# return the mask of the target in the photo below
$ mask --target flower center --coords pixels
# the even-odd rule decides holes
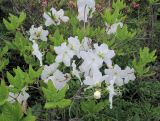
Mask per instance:
[[[100,58],[104,59],[104,54],[99,52],[98,55]]]

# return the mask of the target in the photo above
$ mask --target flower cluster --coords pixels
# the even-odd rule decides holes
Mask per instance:
[[[125,68],[124,62],[117,62],[122,57],[127,57],[126,60],[130,59],[132,55],[127,55],[123,56],[125,50],[130,51],[129,47],[127,43],[135,39],[133,37],[136,32],[130,32],[132,29],[123,23],[126,18],[123,11],[126,8],[124,0],[113,1],[108,7],[103,5],[103,0],[96,5],[96,0],[77,0],[77,2],[71,0],[69,3],[71,7],[77,8],[77,12],[68,13],[71,11],[66,12],[62,9],[57,10],[57,7],[53,7],[48,11],[44,11],[43,16],[44,22],[41,26],[32,25],[27,33],[28,33],[28,37],[24,36],[25,32],[21,30],[22,20],[27,17],[24,13],[17,17],[11,14],[8,22],[3,21],[8,30],[12,30],[11,34],[16,33],[15,38],[13,43],[15,47],[13,48],[9,46],[5,47],[2,54],[6,51],[14,49],[16,47],[25,62],[21,63],[29,66],[29,68],[26,66],[21,71],[20,67],[13,69],[15,76],[14,76],[8,72],[4,78],[7,78],[8,87],[3,84],[7,81],[2,82],[0,87],[2,100],[0,106],[4,105],[6,100],[11,105],[16,102],[21,105],[27,120],[27,115],[32,118],[30,114],[27,114],[27,104],[35,93],[31,94],[32,89],[41,92],[39,96],[43,95],[42,101],[45,109],[49,110],[68,107],[70,104],[69,112],[74,112],[71,110],[73,102],[80,104],[80,114],[82,110],[87,115],[87,109],[86,105],[89,106],[95,105],[95,109],[100,109],[97,111],[89,111],[89,113],[98,114],[108,103],[109,100],[110,108],[111,110],[113,107],[113,98],[121,94],[121,90],[122,86],[136,79],[135,74],[135,70],[136,70],[137,76],[141,77],[149,74],[148,63],[155,61],[156,57],[154,55],[156,51],[150,53],[148,48],[140,49],[139,55],[131,63],[131,59],[129,62],[134,68],[127,66]],[[91,20],[95,13],[95,20],[103,19],[103,24],[101,20],[98,23]],[[96,13],[97,7],[102,7],[102,10]],[[47,0],[43,0],[44,4],[44,9],[47,4]],[[34,58],[30,56],[33,56],[38,60],[33,62]],[[19,25],[16,25],[14,21],[18,21]],[[25,40],[23,42],[19,45],[20,40]],[[66,117],[75,118],[72,115]],[[34,100],[39,102],[37,97]],[[121,56],[116,57],[116,53]],[[38,67],[37,62],[39,62],[40,67]],[[124,42],[127,45],[123,47]],[[107,9],[103,12],[103,8]],[[61,26],[61,24],[65,24],[65,26]],[[5,64],[9,62],[7,59]],[[135,50],[133,47],[131,50]],[[101,17],[97,19],[96,17]],[[113,48],[117,51],[115,52]],[[58,8],[62,5],[62,3]],[[24,49],[22,45],[24,45]]]
[[[47,41],[47,37],[49,33],[48,30],[43,30],[43,27],[41,26],[37,28],[34,27],[34,25],[32,25],[29,31],[30,35],[29,40],[32,41],[33,45],[32,46],[33,50],[32,54],[35,55],[40,62],[41,67],[43,65],[42,60],[42,56],[43,56],[40,50],[39,51],[39,47],[36,41],[38,40]]]
[[[88,22],[88,18],[92,18],[94,11],[95,13],[96,7],[95,0],[77,0],[78,14],[77,18],[78,18],[79,21]],[[110,25],[106,22],[105,25],[106,23],[106,32],[108,35],[116,33],[118,26],[122,27],[121,28],[123,27],[123,23],[121,22],[115,22],[114,24]]]
[[[56,88],[58,90],[62,89],[71,78],[75,77],[80,80],[81,84],[84,85],[88,86],[88,88],[97,87],[97,86],[101,86],[101,83],[104,82],[108,85],[110,85],[105,88],[108,90],[109,94],[109,100],[111,105],[110,108],[112,108],[112,99],[115,94],[116,96],[116,91],[114,90],[114,86],[122,86],[122,85],[127,83],[131,80],[135,80],[134,70],[127,66],[126,69],[122,70],[118,65],[113,65],[112,60],[115,55],[114,51],[109,49],[107,45],[105,44],[92,43],[91,39],[86,37],[83,39],[81,43],[77,36],[75,37],[69,37],[67,43],[65,42],[61,44],[62,45],[54,48],[55,52],[57,55],[54,63],[50,65],[49,66],[45,65],[41,77],[47,84],[48,80],[51,80]],[[58,68],[62,63],[67,67],[71,67],[72,69],[67,73],[62,72]],[[94,97],[97,99],[99,99],[101,95],[100,92],[95,92]]]
[[[33,44],[32,46],[33,50],[32,54],[39,60],[41,67],[43,64],[42,60],[43,55],[41,51],[40,52],[39,47],[36,41],[38,40],[47,41],[47,37],[49,33],[48,30],[44,30],[42,26],[41,26],[37,28],[33,26],[35,25],[32,25],[29,31],[30,36],[29,38],[30,42],[31,40]],[[70,17],[64,16],[64,12],[63,9],[61,9],[58,11],[54,8],[52,7],[50,10],[50,12],[45,12],[43,15],[43,16],[45,19],[46,20],[45,23],[46,26],[54,25],[58,25],[62,22],[66,22],[70,19],[68,18]]]
[[[121,86],[127,83],[131,80],[135,80],[134,69],[127,66],[124,70],[120,68],[117,64],[113,64],[113,59],[115,55],[114,50],[109,49],[107,44],[101,43],[93,43],[91,38],[85,37],[81,40],[76,36],[74,37],[69,37],[67,42],[63,42],[60,46],[54,46],[54,50],[57,55],[53,64],[49,65],[44,65],[44,69],[41,75],[41,79],[47,84],[50,79],[54,85],[57,90],[61,90],[73,77],[78,79],[82,85],[89,86],[86,88],[93,88],[100,87],[103,81],[106,85],[106,89],[109,93],[110,108],[112,108],[112,100],[113,96],[117,94],[114,88],[116,86]],[[47,37],[49,33],[47,30],[43,30],[42,26],[36,28],[32,26],[29,32],[30,36],[29,40],[32,41],[33,55],[35,55],[40,62],[41,67],[43,65],[42,60],[43,56],[38,47],[37,40],[47,41]],[[77,17],[79,21],[88,22],[88,18],[91,18],[93,13],[95,10],[95,0],[77,0],[78,13],[78,17]],[[55,8],[51,8],[49,12],[46,12],[42,15],[45,19],[45,25],[48,26],[52,25],[56,26],[61,24],[61,22],[67,22],[70,17],[64,16],[64,12],[61,8],[58,12]],[[118,26],[123,27],[123,23],[120,22],[110,25],[106,23],[106,30],[107,34],[112,34],[116,33]],[[100,99],[102,94],[98,89],[94,94],[95,99]],[[70,67],[70,69],[61,71],[60,65],[63,64],[66,68]]]

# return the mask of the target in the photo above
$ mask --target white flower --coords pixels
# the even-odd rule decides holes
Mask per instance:
[[[17,97],[18,97],[18,94],[15,94],[11,92],[9,92],[9,96],[7,100],[8,102],[13,103],[15,102]]]
[[[64,16],[64,12],[63,9],[60,9],[58,12],[55,8],[51,8],[50,11],[50,12],[42,14],[44,15],[42,16],[46,19],[45,24],[47,26],[49,26],[53,24],[54,25],[60,25],[61,22],[65,22],[64,23],[68,22],[69,18],[66,16]]]
[[[100,99],[101,97],[101,92],[97,90],[97,91],[94,92],[94,98],[96,99]]]
[[[44,66],[44,70],[42,71],[41,78],[43,80],[45,80],[52,75],[53,75],[53,74],[57,69],[59,65],[58,63],[54,63],[48,66],[46,65]]]
[[[17,100],[21,105],[23,102],[26,102],[30,95],[26,92],[27,88],[25,87],[24,87],[19,94],[14,94],[16,93],[9,92],[9,96],[7,100],[9,101],[7,102],[13,103]]]
[[[57,70],[53,73],[53,75],[49,77],[47,81],[44,82],[48,83],[48,80],[51,80],[52,81],[54,85],[57,90],[61,90],[66,84],[70,79],[70,75],[68,74],[63,74],[61,71]]]
[[[78,11],[78,17],[76,17],[80,20],[79,21],[83,20],[81,21],[87,22],[88,21],[88,17],[91,18],[93,13],[95,10],[95,0],[79,0],[77,1]]]
[[[81,81],[80,74],[81,72],[77,70],[76,66],[75,61],[73,61],[72,66],[72,74],[75,76]]]
[[[114,89],[115,78],[112,79],[114,80],[110,80],[109,83],[110,84],[107,88],[107,89],[109,92],[109,99],[110,105],[110,109],[112,109],[113,105],[112,107],[113,97],[113,96],[117,94],[116,93]]]
[[[38,43],[37,45],[36,40],[40,40],[39,39],[43,41],[47,41],[47,37],[49,32],[47,31],[49,30],[43,30],[42,26],[41,26],[37,28],[34,27],[34,25],[32,25],[29,31],[30,35],[30,36],[29,40],[32,41],[33,45],[32,46],[33,50],[32,54],[37,57],[37,58],[40,62],[40,66],[44,65],[42,63],[42,56],[43,56],[40,50],[39,51]]]
[[[68,45],[70,48],[70,49],[74,51],[75,55],[77,55],[79,58],[79,53],[81,45],[79,40],[77,36],[75,37],[69,37],[68,40]]]
[[[92,74],[93,70],[96,69],[100,69],[98,68],[102,67],[103,62],[102,59],[101,59],[93,52],[89,52],[81,51],[80,54],[81,58],[85,61],[80,65],[80,68],[79,66],[80,71],[85,73],[85,76],[87,76],[91,74]]]
[[[33,47],[33,50],[32,54],[36,56],[40,63],[40,67],[41,66],[43,65],[42,60],[43,55],[42,55],[41,51],[40,51],[37,43],[33,40],[32,43],[33,41],[32,49]]]
[[[123,77],[124,79],[124,71],[122,70],[121,69],[118,65],[115,65],[114,68],[106,69],[105,70],[105,74],[108,75],[109,75],[108,81],[109,80],[113,80],[113,77],[115,77],[115,84],[118,86],[122,86],[124,84],[123,80],[124,82]]]
[[[106,22],[106,30],[107,34],[112,34],[116,33],[118,27],[119,25],[122,29],[123,25],[123,23],[121,22],[116,23],[111,25],[108,25]]]
[[[99,47],[98,44],[94,44],[95,52],[107,65],[108,67],[112,67],[112,60],[111,60],[115,55],[114,51],[113,50],[109,50],[107,45],[105,44],[101,44]]]
[[[61,63],[59,62],[63,62],[67,67],[71,65],[71,59],[73,58],[74,54],[74,53],[67,45],[66,47],[66,43],[62,43],[61,46],[57,47],[54,48],[55,51],[57,55],[56,60],[56,62]]]
[[[48,30],[43,30],[42,26],[41,26],[37,28],[34,27],[34,25],[32,25],[29,31],[30,35],[29,41],[30,40],[31,41],[35,40],[39,40],[39,39],[43,41],[47,41],[47,37],[49,33]]]
[[[135,70],[128,67],[124,70],[123,70],[117,65],[115,65],[114,68],[110,69],[106,69],[105,72],[105,74],[109,75],[109,76],[108,80],[113,80],[113,77],[115,77],[115,84],[118,86],[122,86],[122,85],[127,83],[131,80],[135,80],[136,76],[135,78],[134,71]]]
[[[68,74],[64,74],[59,70],[57,68],[59,64],[58,63],[54,63],[49,66],[45,66],[43,72],[42,70],[41,78],[43,79],[45,83],[49,83],[48,82],[50,79],[53,83],[56,89],[59,90],[63,88],[70,79],[70,75]]]
[[[81,50],[84,51],[90,51],[92,48],[92,40],[90,38],[86,37],[84,37],[83,41],[82,39]]]
[[[108,76],[107,75],[103,76],[102,77],[102,73],[97,69],[94,69],[92,73],[92,75],[88,76],[86,76],[84,81],[82,82],[86,85],[88,85],[92,87],[94,86],[98,86],[101,85],[102,82],[108,78]]]
[[[53,24],[54,25],[59,25],[60,23],[60,21],[57,21],[57,23],[54,22],[56,21],[52,19],[51,14],[50,12],[47,12],[43,14],[43,16],[45,19],[45,26],[49,26]]]
[[[124,78],[123,76],[124,80],[125,85],[126,84],[130,81],[132,80],[133,82],[136,78],[134,74],[134,69],[132,68],[131,70],[131,68],[127,66],[125,70],[124,71]]]

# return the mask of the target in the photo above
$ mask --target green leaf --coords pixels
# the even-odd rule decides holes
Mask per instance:
[[[9,59],[2,58],[1,60],[0,58],[0,73],[4,68],[5,70],[5,68],[9,63]]]
[[[116,14],[115,18],[114,17],[112,17],[112,14],[111,11],[109,9],[107,9],[104,11],[103,18],[105,22],[107,22],[108,24],[112,24],[115,23],[116,19],[119,16]],[[117,17],[116,16],[117,16]]]
[[[59,95],[58,91],[56,89],[51,81],[49,81],[48,84],[48,88],[46,89],[47,88],[42,88],[42,89],[47,100],[47,101],[52,102],[57,102],[61,100],[62,98],[63,100],[63,96]]]
[[[73,29],[78,27],[79,23],[78,18],[77,20],[76,16],[71,16],[70,19],[70,21],[69,21]]]
[[[15,50],[19,52],[21,56],[23,56],[25,61],[27,64],[31,64],[32,66],[34,65],[35,67],[36,63],[38,65],[35,60],[33,56],[32,55],[32,46],[29,40],[25,38],[22,34],[23,33],[17,32],[16,33],[15,37],[13,41],[9,43],[8,41],[7,46],[8,44],[9,48]]]
[[[2,113],[0,115],[0,121],[35,121],[36,119],[36,117],[32,115],[31,111],[29,109],[29,113],[28,111],[27,116],[24,116],[24,115],[21,105],[18,103],[11,104],[9,103],[5,103],[2,108]]]
[[[132,63],[134,67],[134,68],[136,71],[138,75],[139,76],[143,76],[149,72],[150,68],[151,67],[146,67],[147,65],[148,64],[155,61],[157,57],[156,55],[155,57],[156,50],[155,50],[151,52],[149,52],[149,48],[145,47],[143,48],[145,49],[140,49],[139,54],[140,52],[140,55],[139,60],[135,59],[132,61]]]
[[[8,81],[9,81],[11,85],[16,85],[16,81],[12,75],[8,72],[7,71],[7,75]]]
[[[67,91],[69,88],[70,87],[66,84],[59,92],[58,90],[58,94],[62,97],[60,98],[65,98],[65,95]]]
[[[57,57],[50,52],[47,52],[46,57],[46,63],[50,64],[54,62],[55,61],[55,57]]]
[[[26,63],[33,66],[38,66],[39,64],[38,60],[37,62],[36,60],[31,54],[29,55],[24,54],[23,56]]]
[[[8,47],[6,46],[1,50],[0,51],[0,60],[8,51]]]
[[[128,29],[127,25],[125,25],[121,28],[122,27],[118,26],[116,34],[116,39],[119,40],[123,41],[126,40],[130,40],[135,36],[136,32],[131,33],[131,32],[128,31]]]
[[[106,9],[103,14],[102,16],[104,21],[106,21],[104,22],[110,25],[111,25],[117,22],[122,20],[123,19],[124,19],[123,15],[117,10],[113,11],[113,13],[110,9]]]
[[[147,0],[149,1],[149,5],[150,3],[151,5],[156,3],[160,0]]]
[[[8,47],[6,46],[1,50],[0,51],[0,73],[4,68],[5,70],[5,68],[8,64],[9,63],[9,59],[7,59],[4,57],[2,57],[6,55],[4,54],[7,54],[8,50]]]
[[[121,11],[119,10],[121,10],[125,8],[126,6],[126,5],[123,0],[116,0],[116,3],[115,1],[115,0],[114,0],[112,5],[113,9]]]
[[[18,49],[21,55],[25,55],[32,51],[32,48],[30,43],[29,40],[24,37],[20,32],[16,32],[15,38],[13,42],[13,49],[17,50]]]
[[[149,52],[149,48],[145,47],[143,48],[145,49],[140,49],[140,59],[143,63],[147,63],[154,62],[155,61],[157,57],[155,56],[156,50],[155,50],[151,52]]]
[[[13,69],[13,70],[15,74],[15,76],[14,76],[8,72],[7,71],[7,76],[8,80],[10,83],[12,85],[19,90],[20,90],[26,86],[28,84],[32,84],[33,82],[34,81],[29,78],[29,74],[27,72],[23,72],[20,68],[21,67],[17,67],[17,69]]]
[[[36,117],[31,115],[27,115],[22,121],[36,121]]]
[[[71,104],[71,100],[67,99],[63,99],[58,102],[48,102],[45,104],[45,108],[48,109],[60,108],[64,108],[70,105]]]
[[[84,28],[80,29],[82,28],[75,27],[74,29],[73,27],[73,34],[74,36],[78,36],[78,37],[81,41],[84,37],[84,33],[85,34],[87,33],[83,32],[86,30]],[[88,32],[87,34],[88,35]]]
[[[21,11],[18,21],[18,23],[21,25],[26,18],[26,13],[22,12]]]
[[[42,92],[43,90],[44,95],[48,101],[53,101],[54,99],[53,97],[53,100],[51,95],[54,95],[52,94],[57,93],[57,91],[52,82],[52,81],[49,80],[48,83],[47,88],[42,87]]]
[[[94,109],[97,113],[101,111],[102,110],[107,107],[108,103],[108,101],[106,100],[104,101],[102,101],[96,104],[96,107],[95,105]]]
[[[5,104],[2,109],[2,113],[1,116],[3,120],[4,121],[19,121],[23,116],[23,112],[21,107],[20,104],[16,103],[16,104],[5,103]]]
[[[90,113],[94,113],[94,108],[92,107],[96,105],[96,104],[94,100],[89,100],[91,101],[85,101],[81,102],[81,108],[83,112],[87,114]]]
[[[27,116],[22,119],[21,121],[36,121],[36,117],[32,115],[32,112],[30,108],[27,113]]]
[[[52,82],[52,81],[49,80],[48,83],[47,88],[43,87],[42,86],[42,90],[47,101],[49,101],[45,104],[45,108],[49,109],[54,108],[58,108],[56,107],[61,108],[63,108],[69,105],[70,105],[71,101],[72,100],[67,99],[63,99],[65,98],[65,95],[68,89],[68,85],[65,86],[65,87],[58,91],[57,90],[54,86]]]
[[[104,101],[102,101],[98,103],[95,102],[95,100],[88,100],[86,101],[82,101],[81,104],[81,108],[84,113],[89,114],[95,114],[99,112],[105,108],[106,108],[106,107],[108,103],[107,101],[102,102]]]
[[[29,83],[33,83],[34,80],[40,77],[40,76],[42,72],[43,68],[41,68],[36,71],[35,72],[30,64],[29,66],[29,77],[31,82]]]
[[[8,97],[9,93],[7,87],[5,85],[1,84],[0,87],[0,106],[4,104],[6,101]],[[4,83],[3,80],[2,83]]]
[[[52,36],[49,36],[49,38],[51,41],[52,42],[53,42],[55,46],[60,46],[64,41],[63,35],[61,34],[60,33],[58,29],[57,29],[54,34],[52,38]]]
[[[8,30],[13,31],[14,31],[19,27],[21,26],[19,25],[23,25],[22,24],[26,18],[26,14],[23,12],[21,12],[19,17],[12,15],[14,14],[9,14],[8,20],[10,21],[8,21],[5,19],[3,19],[3,22]]]
[[[140,121],[140,118],[138,114],[135,114],[135,115],[132,120],[133,121]]]

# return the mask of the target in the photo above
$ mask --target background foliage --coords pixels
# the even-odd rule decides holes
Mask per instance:
[[[51,110],[42,108],[45,103],[43,97],[40,96],[43,91],[48,101],[61,101],[61,98],[57,100],[52,99],[47,91],[48,87],[41,89],[41,92],[35,90],[30,87],[28,91],[31,97],[28,101],[28,105],[32,107],[32,111],[28,112],[29,116],[24,118],[20,108],[15,108],[18,104],[11,106],[9,106],[11,104],[6,104],[6,108],[8,105],[11,109],[10,111],[1,106],[4,100],[0,100],[0,111],[5,110],[4,118],[11,112],[10,119],[17,118],[14,121],[20,120],[21,121],[30,121],[36,117],[32,116],[31,112],[38,117],[37,121],[51,121],[52,119],[59,120],[65,120],[70,119],[70,121],[82,120],[87,121],[159,121],[160,119],[160,68],[160,41],[159,37],[160,31],[160,25],[159,21],[160,17],[160,11],[158,5],[159,0],[125,0],[126,6],[123,10],[123,12],[126,16],[125,21],[129,27],[124,30],[128,36],[127,30],[134,31],[136,28],[136,36],[130,41],[125,42],[125,37],[123,41],[112,47],[112,48],[116,50],[119,55],[116,61],[120,65],[124,66],[128,64],[132,66],[132,61],[135,56],[136,55],[140,54],[134,62],[133,60],[133,64],[138,66],[134,68],[139,71],[140,76],[146,73],[145,77],[138,78],[135,82],[130,83],[123,88],[122,95],[114,99],[114,107],[112,110],[106,107],[108,102],[103,102],[103,100],[97,101],[84,100],[80,103],[78,99],[74,96],[74,103],[72,103],[66,99],[70,106],[64,109],[57,110],[59,109]],[[27,35],[26,30],[28,30],[32,24],[37,25],[43,23],[42,15],[44,11],[52,6],[56,6],[58,8],[63,8],[69,11],[67,14],[71,17],[71,22],[69,27],[66,25],[55,28],[50,28],[51,30],[55,30],[50,37],[51,43],[55,42],[58,38],[60,42],[67,38],[70,34],[77,35],[81,38],[83,38],[84,34],[94,38],[100,42],[104,42],[105,34],[105,30],[100,28],[104,26],[101,18],[98,14],[94,16],[98,20],[91,21],[91,24],[97,25],[100,27],[96,29],[86,26],[86,30],[80,27],[79,23],[74,16],[69,14],[69,12],[75,15],[76,5],[74,0],[48,0],[48,5],[43,5],[40,0],[0,0],[0,72],[0,76],[1,80],[8,78],[9,83],[14,79],[25,78],[24,82],[20,83],[18,87],[19,89],[27,79],[31,78],[35,80],[39,76],[40,70],[34,71],[30,65],[37,69],[38,62],[31,56],[31,47],[24,36]],[[24,23],[23,27],[19,27],[19,32],[13,30],[18,27],[13,27],[12,32],[8,31],[3,24],[3,18],[7,18],[10,12],[11,13],[19,16],[21,11],[25,12],[27,17]],[[61,93],[66,93],[68,97],[72,97],[74,93],[79,93],[79,83],[75,81],[68,84],[73,88],[72,91],[65,91]],[[40,43],[42,49],[46,50],[46,65],[54,61],[54,55],[45,49],[49,46],[50,50],[53,49],[52,45],[45,47],[44,43]],[[103,9],[110,5],[113,1],[103,0],[97,0],[97,11],[101,14]],[[155,63],[152,63],[152,59],[148,58],[147,62],[143,62],[143,56],[149,53],[153,56],[156,48],[156,52],[157,58]],[[48,108],[55,106],[50,103],[45,105]],[[34,83],[33,87],[39,88],[39,84]],[[64,106],[59,102],[57,102],[57,106]],[[21,73],[20,77],[16,75],[16,72]],[[1,90],[7,92],[2,85]],[[151,51],[147,50],[145,46],[149,47]],[[17,117],[13,117],[13,113],[16,113]],[[118,61],[123,58],[126,58],[121,62]],[[27,76],[23,74],[28,70]],[[120,39],[123,35],[117,35]],[[15,71],[15,77],[11,76]],[[34,77],[29,73],[34,73],[35,77]],[[105,43],[112,45],[109,41]],[[61,43],[54,43],[54,45],[58,45]],[[9,119],[0,118],[5,121]],[[149,71],[148,64],[151,66]],[[6,96],[0,94],[0,97]],[[140,50],[136,48],[144,48]],[[63,94],[59,96],[65,97]],[[12,69],[17,67],[14,71]],[[90,94],[92,92],[85,92]],[[149,75],[146,74],[150,71]],[[78,25],[79,29],[76,29]],[[100,37],[97,35],[103,35]],[[8,84],[7,80],[5,84]],[[107,97],[104,96],[102,99]]]

